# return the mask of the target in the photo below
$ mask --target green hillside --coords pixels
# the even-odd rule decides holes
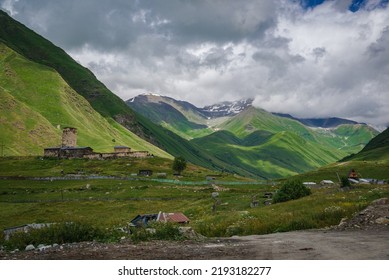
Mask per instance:
[[[141,95],[134,98],[136,101],[135,103],[133,99],[126,102],[129,107],[135,111],[140,113],[148,119],[168,129],[178,135],[188,140],[194,138],[204,136],[212,133],[212,130],[205,125],[205,118],[196,113],[190,106],[185,103],[181,104],[169,98],[151,95]],[[189,120],[189,118],[195,119],[197,122]]]
[[[344,152],[343,156],[353,153],[359,152],[378,132],[367,125],[361,124],[344,124],[332,129],[310,128],[293,119],[278,116],[257,108],[250,107],[233,118],[232,118],[219,125],[218,129],[228,130],[240,137],[244,137],[250,134],[254,131],[261,130],[268,131],[274,133],[285,131],[290,131],[307,140],[313,141],[325,147],[334,148]]]
[[[387,129],[375,137],[358,153],[345,158],[341,161],[348,161],[352,160],[355,161],[359,160],[368,161],[375,161],[379,160],[382,161],[389,162],[389,127]],[[389,178],[389,169],[387,172]]]
[[[95,150],[105,152],[112,151],[114,145],[126,145],[136,150],[147,150],[157,156],[171,158],[169,154],[150,144],[129,131],[117,123],[104,118],[92,108],[88,102],[74,91],[61,77],[56,71],[48,67],[29,61],[4,45],[0,43],[0,91],[2,103],[0,106],[2,110],[0,127],[2,132],[1,140],[6,148],[5,155],[42,155],[44,147],[59,146],[62,128],[66,126],[76,127],[78,131],[78,146],[90,146]]]
[[[248,107],[237,115],[209,119],[197,108],[189,103],[175,100],[169,97],[150,94],[138,96],[127,101],[128,105],[139,113],[187,139],[193,139],[189,142],[207,150],[208,154],[225,163],[245,170],[254,175],[269,178],[288,176],[314,169],[327,164],[337,161],[351,153],[360,151],[363,147],[377,132],[367,125],[353,124],[344,124],[332,129],[311,128],[294,119],[283,117],[252,107]],[[225,167],[226,171],[237,172],[230,168]],[[208,124],[209,128],[203,128],[204,124]]]
[[[80,65],[61,49],[57,47],[47,40],[13,19],[4,12],[0,10],[0,41],[18,53],[32,61],[36,62],[40,65],[44,65],[56,70],[70,87],[85,98],[96,111],[106,118],[108,122],[117,126],[116,121],[137,135],[151,143],[158,146],[172,155],[177,156],[183,156],[190,162],[209,168],[221,170],[225,168],[226,164],[212,158],[199,147],[194,146],[190,143],[167,129],[153,123],[130,109],[125,102],[111,92],[86,68]]]
[[[313,136],[311,131],[299,122],[287,118],[279,117],[268,112],[262,109],[258,109],[253,107],[250,107],[245,110],[236,116],[219,125],[218,128],[220,129],[227,130],[232,132],[236,135],[240,137],[244,137],[248,135],[257,130],[261,130],[268,131],[274,133],[281,132],[287,130],[292,131],[304,138],[313,140]]]
[[[243,138],[239,138],[232,133],[227,131],[219,131],[207,136],[192,140],[192,142],[202,146],[211,154],[220,159],[238,166],[240,166],[258,176],[265,178],[279,178],[293,175],[311,170],[335,161],[341,157],[343,153],[335,149],[322,148],[321,145],[290,132],[280,132],[273,134],[263,131],[257,131]]]
[[[351,169],[355,169],[360,176],[364,178],[372,178],[389,181],[389,127],[387,129],[372,139],[359,153],[351,155],[342,159],[341,161],[324,166],[316,170],[302,174],[297,176],[298,179],[308,181],[320,182],[321,180],[328,179],[338,182],[338,176],[346,176]]]

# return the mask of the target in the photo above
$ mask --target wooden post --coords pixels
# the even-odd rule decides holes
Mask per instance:
[[[341,182],[341,180],[339,175],[337,171],[336,173],[337,177],[339,181],[340,184]]]

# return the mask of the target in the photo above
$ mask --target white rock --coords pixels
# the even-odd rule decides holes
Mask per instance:
[[[35,250],[35,246],[31,244],[29,245],[27,245],[25,249],[25,251],[30,251]]]

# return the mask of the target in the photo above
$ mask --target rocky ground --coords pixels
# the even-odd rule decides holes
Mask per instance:
[[[20,252],[8,252],[0,251],[0,259],[93,259],[185,259],[291,259],[389,259],[389,199],[385,198],[375,201],[367,208],[348,220],[343,220],[339,225],[329,229],[301,231],[263,235],[239,236],[228,238],[221,238],[207,239],[200,241],[190,240],[171,242],[173,241],[154,241],[135,244],[128,240],[113,244],[106,244],[91,242],[59,245],[49,248],[44,248]]]

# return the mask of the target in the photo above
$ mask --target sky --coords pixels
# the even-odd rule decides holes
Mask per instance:
[[[187,0],[0,0],[0,7],[16,19],[62,48],[76,60],[93,71],[104,84],[124,100],[143,93],[159,94],[190,102],[200,107],[222,101],[231,101],[246,98],[254,98],[254,105],[271,112],[287,113],[299,117],[343,117],[379,126],[389,126],[389,0]]]

